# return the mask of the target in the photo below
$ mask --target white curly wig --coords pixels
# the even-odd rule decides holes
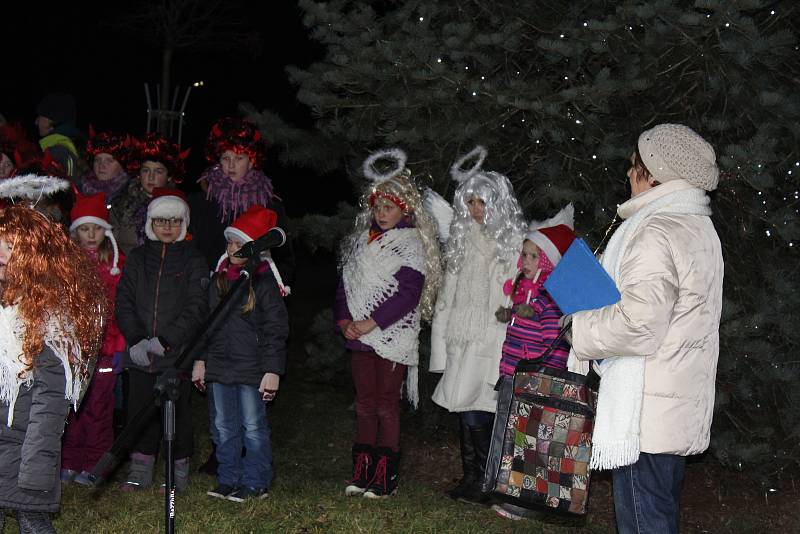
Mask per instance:
[[[518,252],[526,226],[521,208],[513,192],[513,188],[508,178],[503,175],[492,171],[486,172],[479,169],[486,154],[484,147],[478,147],[454,163],[451,173],[454,179],[460,183],[454,195],[453,204],[454,213],[444,257],[448,271],[458,273],[464,260],[466,238],[472,225],[476,224],[469,213],[468,202],[476,197],[485,203],[484,223],[481,227],[482,231],[496,243],[496,259],[501,262],[510,261]],[[462,168],[464,163],[474,157],[478,157],[478,162],[466,171]]]

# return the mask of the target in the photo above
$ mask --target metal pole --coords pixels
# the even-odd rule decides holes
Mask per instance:
[[[182,132],[183,122],[184,124],[185,111],[191,90],[191,84],[187,88],[179,113],[178,119],[179,119],[178,143],[179,147],[181,146]]]
[[[146,133],[149,133],[151,131],[152,111],[152,106],[149,92],[149,88],[148,83],[144,84],[147,109],[147,118]]]

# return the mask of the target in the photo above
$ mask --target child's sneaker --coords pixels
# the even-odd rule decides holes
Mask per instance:
[[[155,456],[138,453],[132,453],[128,476],[126,480],[122,485],[120,489],[124,492],[130,492],[141,489],[150,487],[153,482],[153,475]]]
[[[60,472],[60,478],[61,482],[67,484],[73,482],[78,472],[74,470],[63,468]]]
[[[264,488],[254,488],[245,486],[238,489],[226,497],[228,500],[241,503],[250,500],[260,500],[268,497],[268,490]]]
[[[388,497],[396,494],[398,485],[399,475],[398,471],[400,455],[399,451],[393,451],[389,448],[378,448],[375,452],[377,460],[373,477],[363,495],[364,498],[373,499]]]
[[[368,486],[374,475],[374,460],[371,446],[362,444],[354,444],[352,448],[353,470],[353,474],[351,479],[345,489],[345,496],[354,496],[363,494]]]
[[[94,486],[94,484],[89,477],[90,477],[90,473],[86,471],[82,471],[74,477],[73,481],[78,484],[85,486]]]
[[[214,498],[226,499],[238,489],[234,486],[223,484],[219,484],[213,489],[208,491],[207,495]]]

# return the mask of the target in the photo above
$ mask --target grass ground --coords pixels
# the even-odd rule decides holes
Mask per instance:
[[[276,481],[267,500],[242,504],[210,499],[204,493],[214,485],[213,478],[194,472],[189,492],[177,496],[175,529],[182,533],[403,533],[564,533],[568,532],[605,533],[615,532],[609,475],[602,473],[594,474],[589,517],[578,523],[560,519],[514,522],[497,518],[489,509],[452,502],[442,494],[460,475],[458,448],[454,431],[447,429],[423,437],[414,417],[407,413],[403,425],[403,456],[399,496],[379,502],[344,497],[343,489],[351,471],[350,447],[353,427],[352,394],[349,388],[315,384],[312,377],[302,376],[303,337],[314,308],[320,308],[333,289],[329,286],[298,286],[291,311],[293,335],[290,351],[293,365],[277,399],[270,408]],[[800,515],[797,510],[798,492],[791,484],[767,496],[743,474],[724,470],[709,459],[688,464],[682,507],[682,532],[744,533],[749,532],[800,532]],[[61,510],[54,521],[59,533],[145,533],[164,532],[164,499],[156,488],[127,495],[120,492],[114,480],[96,491],[74,486],[65,488]],[[193,402],[196,425],[196,465],[209,454],[205,399],[196,394]],[[300,308],[300,303],[314,303],[314,307]],[[9,518],[8,532],[16,527]]]

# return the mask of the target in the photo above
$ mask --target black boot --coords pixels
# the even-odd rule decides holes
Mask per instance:
[[[216,455],[216,446],[212,441],[212,448],[210,454],[208,458],[198,469],[199,472],[212,476],[216,476],[218,468],[218,461]]]
[[[459,432],[460,450],[463,475],[455,487],[448,491],[447,494],[452,499],[459,499],[467,488],[472,484],[475,478],[475,453],[470,428],[460,416],[459,419]]]
[[[472,443],[474,450],[474,460],[473,467],[474,477],[472,483],[467,486],[458,499],[460,501],[472,504],[486,504],[489,499],[488,495],[482,492],[482,488],[493,425],[489,424],[469,427]]]
[[[363,494],[374,475],[375,461],[372,446],[364,444],[354,444],[352,448],[353,473],[352,477],[345,490],[345,495],[350,496],[354,496]]]
[[[386,497],[395,495],[397,490],[399,478],[398,467],[399,469],[400,452],[391,450],[390,448],[377,448],[375,451],[376,460],[374,475],[365,492],[363,497],[373,499]]]

